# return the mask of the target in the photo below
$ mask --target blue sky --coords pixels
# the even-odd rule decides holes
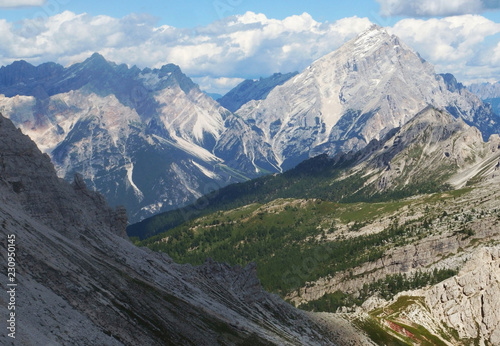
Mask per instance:
[[[55,61],[65,66],[83,60],[97,50],[109,60],[141,67],[158,67],[167,63],[176,63],[206,91],[223,93],[245,78],[256,78],[278,72],[300,71],[316,59],[332,51],[373,24],[378,24],[399,37],[436,67],[437,72],[452,72],[462,82],[500,81],[500,0],[418,0],[305,1],[235,0],[180,1],[50,0],[0,0],[0,66],[21,59],[37,64],[48,61]]]
[[[124,0],[120,1],[112,0],[88,0],[84,1],[78,0],[54,0],[46,2],[43,6],[4,8],[0,17],[12,21],[19,20],[40,15],[54,14],[66,10],[78,13],[86,12],[92,15],[106,15],[119,18],[132,13],[145,13],[157,16],[159,25],[168,25],[183,28],[188,28],[207,25],[217,20],[228,16],[245,13],[249,11],[266,14],[269,18],[283,19],[292,15],[297,15],[307,12],[317,21],[334,21],[341,18],[355,16],[374,18],[378,16],[380,5],[376,2],[371,0],[355,1],[314,1],[292,0],[287,1],[253,0],[187,0],[179,1],[165,0],[161,1],[147,0],[137,1]]]

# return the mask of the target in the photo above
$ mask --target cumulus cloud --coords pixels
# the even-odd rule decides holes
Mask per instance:
[[[47,0],[0,0],[0,8],[11,8],[26,7],[41,6],[45,4]]]
[[[492,48],[486,42],[488,38],[500,33],[500,24],[494,22],[479,15],[463,15],[438,19],[434,18],[426,20],[418,19],[404,19],[395,24],[391,31],[418,52],[427,60],[434,64],[438,72],[452,72],[461,80],[484,78],[492,78],[491,73],[497,69],[498,63],[492,60],[486,61],[485,56],[491,56]]]
[[[211,93],[219,94],[224,95],[227,91],[231,89],[235,86],[244,81],[243,77],[241,78],[213,77],[206,76],[204,77],[196,77],[192,80],[199,85],[202,86],[203,90],[206,90]]]
[[[55,61],[65,65],[79,61],[96,51],[113,61],[141,67],[158,67],[169,62],[179,65],[186,74],[200,81],[202,87],[220,90],[224,85],[228,88],[245,78],[256,78],[278,72],[288,72],[303,69],[314,60],[330,52],[371,25],[367,18],[352,17],[329,23],[316,22],[307,12],[280,20],[268,18],[264,15],[251,12],[222,19],[206,26],[193,29],[182,29],[169,26],[157,26],[155,17],[144,15],[132,15],[122,18],[73,13],[66,11],[51,17],[27,19],[18,25],[0,21],[3,34],[0,38],[1,65],[20,58],[36,63]]]
[[[177,64],[206,91],[224,93],[243,79],[265,77],[277,72],[301,71],[316,59],[332,51],[370,26],[371,22],[366,18],[351,17],[332,22],[318,22],[306,13],[289,17],[282,20],[273,19],[253,12],[225,18],[205,26],[192,29],[178,28],[165,25],[159,26],[154,16],[132,14],[122,18],[75,13],[67,11],[52,16],[28,19],[16,24],[0,19],[0,65],[10,64],[15,60],[23,59],[35,64],[54,61],[66,66],[86,59],[94,52],[99,52],[112,61],[140,67],[159,67],[168,63]],[[479,15],[467,15],[436,19],[403,19],[390,30],[437,67],[438,72],[452,72],[461,80],[496,76],[500,76],[500,46],[486,46],[485,40],[500,32],[499,25]]]
[[[500,0],[421,0],[376,0],[381,6],[381,14],[385,16],[404,16],[421,17],[444,16],[450,16],[468,14],[478,14],[487,11],[500,9]]]

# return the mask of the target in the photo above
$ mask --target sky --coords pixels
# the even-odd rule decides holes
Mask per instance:
[[[269,76],[276,72],[302,71],[315,60],[329,53],[374,24],[381,26],[399,37],[435,67],[437,73],[451,72],[464,84],[484,81],[495,82],[500,80],[500,0],[353,0],[349,1],[325,0],[306,1],[234,0],[133,1],[125,0],[0,0],[0,65],[7,65],[16,60],[25,60],[35,65],[51,61],[67,66],[84,60],[96,51],[112,62],[154,68],[169,63],[175,63],[205,91],[223,94],[243,80]]]

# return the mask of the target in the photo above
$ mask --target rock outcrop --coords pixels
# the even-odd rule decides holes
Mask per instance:
[[[500,247],[496,245],[477,248],[457,275],[432,286],[418,290],[402,292],[389,302],[378,299],[369,299],[362,308],[350,316],[354,319],[377,321],[387,333],[399,339],[415,339],[417,335],[420,340],[424,340],[433,344],[456,345],[500,345],[500,302],[498,298],[500,291]]]
[[[21,204],[24,210],[28,211],[32,216],[41,220],[50,227],[64,234],[70,228],[82,232],[91,226],[107,230],[125,236],[126,217],[122,207],[112,211],[101,194],[88,190],[80,175],[75,177],[75,182],[71,185],[66,183],[61,179],[57,177],[54,167],[48,155],[42,155],[34,142],[15,128],[11,121],[0,116],[0,176],[5,185],[9,186],[14,193],[13,200]]]
[[[482,344],[499,345],[500,341],[500,246],[480,248],[461,270],[458,275],[442,282],[425,291],[424,295],[425,301],[435,318],[443,322],[457,331],[461,339],[471,339],[478,340]]]

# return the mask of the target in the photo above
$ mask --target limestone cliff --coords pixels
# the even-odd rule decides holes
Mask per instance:
[[[462,339],[474,339],[479,340],[481,344],[500,345],[500,339],[500,245],[492,247],[486,247],[478,249],[462,269],[458,275],[421,292],[415,292],[415,294],[421,293],[425,298],[425,302],[430,309],[432,314],[439,320],[456,330]]]

